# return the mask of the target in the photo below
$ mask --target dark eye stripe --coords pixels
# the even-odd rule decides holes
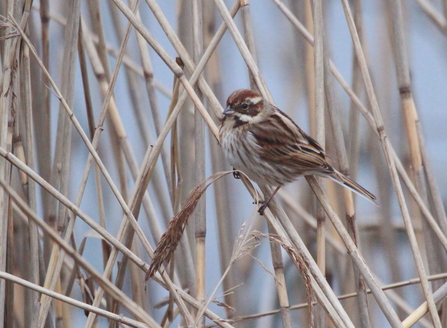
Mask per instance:
[[[258,115],[259,111],[257,107],[258,106],[251,105],[253,106],[250,106],[247,112],[248,114],[249,115],[253,117],[257,115]]]

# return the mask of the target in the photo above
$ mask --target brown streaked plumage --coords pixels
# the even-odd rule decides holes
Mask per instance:
[[[268,204],[280,187],[304,175],[316,175],[328,178],[348,188],[376,204],[376,197],[364,188],[335,169],[327,162],[325,152],[316,140],[307,135],[303,130],[298,127],[292,119],[257,93],[247,89],[241,89],[233,92],[229,97],[220,129],[220,135],[221,145],[230,164],[235,168],[242,171],[252,180],[260,184],[266,184],[277,187],[272,194],[259,209],[261,216]]]

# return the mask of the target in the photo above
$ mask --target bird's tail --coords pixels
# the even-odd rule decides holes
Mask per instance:
[[[378,205],[376,196],[367,190],[357,183],[336,170],[333,171],[336,171],[332,174],[328,175],[325,176],[327,177],[341,185],[347,188],[366,199],[372,202],[376,205]]]

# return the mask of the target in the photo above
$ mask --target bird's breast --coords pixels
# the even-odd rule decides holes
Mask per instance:
[[[243,127],[237,128],[230,127],[223,125],[220,130],[221,146],[230,164],[235,168],[243,172],[252,180],[261,184],[278,185],[283,184],[283,178],[277,169],[277,165],[274,165],[261,159],[261,148],[253,134]]]

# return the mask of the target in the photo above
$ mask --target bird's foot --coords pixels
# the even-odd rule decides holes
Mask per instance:
[[[260,215],[264,215],[263,214],[268,205],[268,202],[267,202],[263,200],[257,200],[253,201],[253,204],[260,205],[261,205],[258,210],[258,212]]]
[[[258,210],[258,212],[262,217],[263,215],[265,210],[268,206],[268,202],[264,201],[258,201],[258,204],[262,204],[261,205]]]
[[[236,171],[236,170],[233,166],[233,175],[235,179],[239,179],[241,178],[240,176],[240,172]]]

